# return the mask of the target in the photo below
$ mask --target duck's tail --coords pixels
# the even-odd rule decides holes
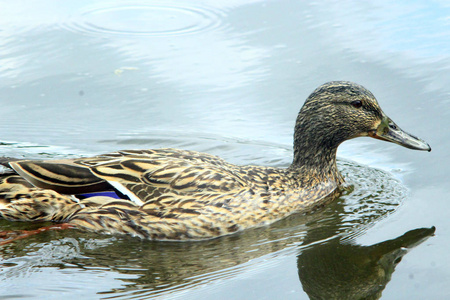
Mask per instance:
[[[96,196],[79,200],[72,196],[61,194],[49,189],[36,188],[18,175],[0,175],[0,219],[5,219],[11,221],[39,222],[48,221],[66,224],[72,228],[102,233],[127,234],[144,238],[166,238],[169,231],[174,236],[174,228],[164,223],[158,224],[160,217],[145,223],[147,213],[131,201],[104,196]],[[5,239],[0,232],[0,245],[16,239],[18,237]],[[55,227],[51,226],[38,229],[37,233]],[[18,234],[25,237],[30,235],[29,231]],[[154,224],[156,228],[152,228]]]
[[[0,157],[0,174],[3,175],[16,173],[11,167],[9,163],[9,162],[18,161],[19,159],[8,157]]]
[[[9,164],[9,160],[10,161],[15,159],[8,157],[0,157],[0,165],[1,165],[7,168],[10,168]]]
[[[61,194],[53,190],[37,188],[18,175],[14,174],[4,174],[0,176],[0,219],[4,219],[12,221],[29,221],[27,222],[47,221],[63,223],[67,223],[81,229],[100,232],[117,233],[133,233],[133,229],[137,232],[138,225],[134,224],[134,219],[140,218],[146,214],[142,211],[140,211],[139,207],[129,200],[116,199],[106,196],[94,196],[80,200],[73,196]],[[144,237],[144,234],[133,234]]]
[[[52,190],[36,188],[19,176],[15,174],[3,174],[0,178],[0,218],[15,221],[62,221],[77,212],[80,207],[76,201],[69,196],[62,195]]]

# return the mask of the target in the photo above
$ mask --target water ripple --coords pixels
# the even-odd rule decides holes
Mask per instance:
[[[106,34],[134,36],[167,36],[192,34],[214,29],[221,26],[224,12],[207,7],[198,7],[188,6],[182,3],[159,3],[161,4],[137,5],[118,5],[107,7],[90,7],[80,11],[72,18],[72,22],[62,25],[67,29],[72,31],[93,34]]]

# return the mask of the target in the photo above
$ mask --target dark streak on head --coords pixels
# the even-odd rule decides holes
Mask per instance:
[[[312,92],[301,109],[296,122],[294,137],[294,157],[293,166],[309,165],[310,168],[321,169],[328,169],[334,165],[337,147],[344,141],[364,134],[373,127],[376,122],[382,118],[383,113],[377,101],[372,93],[360,85],[346,81],[332,81],[322,85]],[[355,108],[351,103],[356,100],[361,101],[363,105],[359,108]]]

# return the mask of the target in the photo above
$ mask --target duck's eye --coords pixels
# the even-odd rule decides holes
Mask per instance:
[[[353,107],[358,108],[362,107],[362,101],[360,100],[354,100],[356,101],[352,101],[351,104]]]

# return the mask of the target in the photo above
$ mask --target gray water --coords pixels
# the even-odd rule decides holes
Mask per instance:
[[[434,148],[431,153],[414,151],[368,138],[362,138],[346,142],[339,149],[339,168],[355,189],[323,209],[309,215],[296,215],[270,226],[206,242],[194,243],[152,242],[73,231],[48,232],[0,247],[0,298],[62,298],[259,299],[358,298],[367,297],[389,299],[445,299],[450,297],[448,192],[450,87],[450,7],[443,1],[379,1],[375,3],[328,1],[313,2],[301,1],[65,1],[38,1],[0,2],[0,155],[40,159],[85,156],[125,149],[169,147],[195,150],[218,155],[233,163],[284,167],[290,164],[294,120],[304,100],[318,85],[331,80],[350,80],[364,85],[374,93],[385,112],[402,128],[426,140]],[[43,225],[0,222],[1,230],[30,229]]]

